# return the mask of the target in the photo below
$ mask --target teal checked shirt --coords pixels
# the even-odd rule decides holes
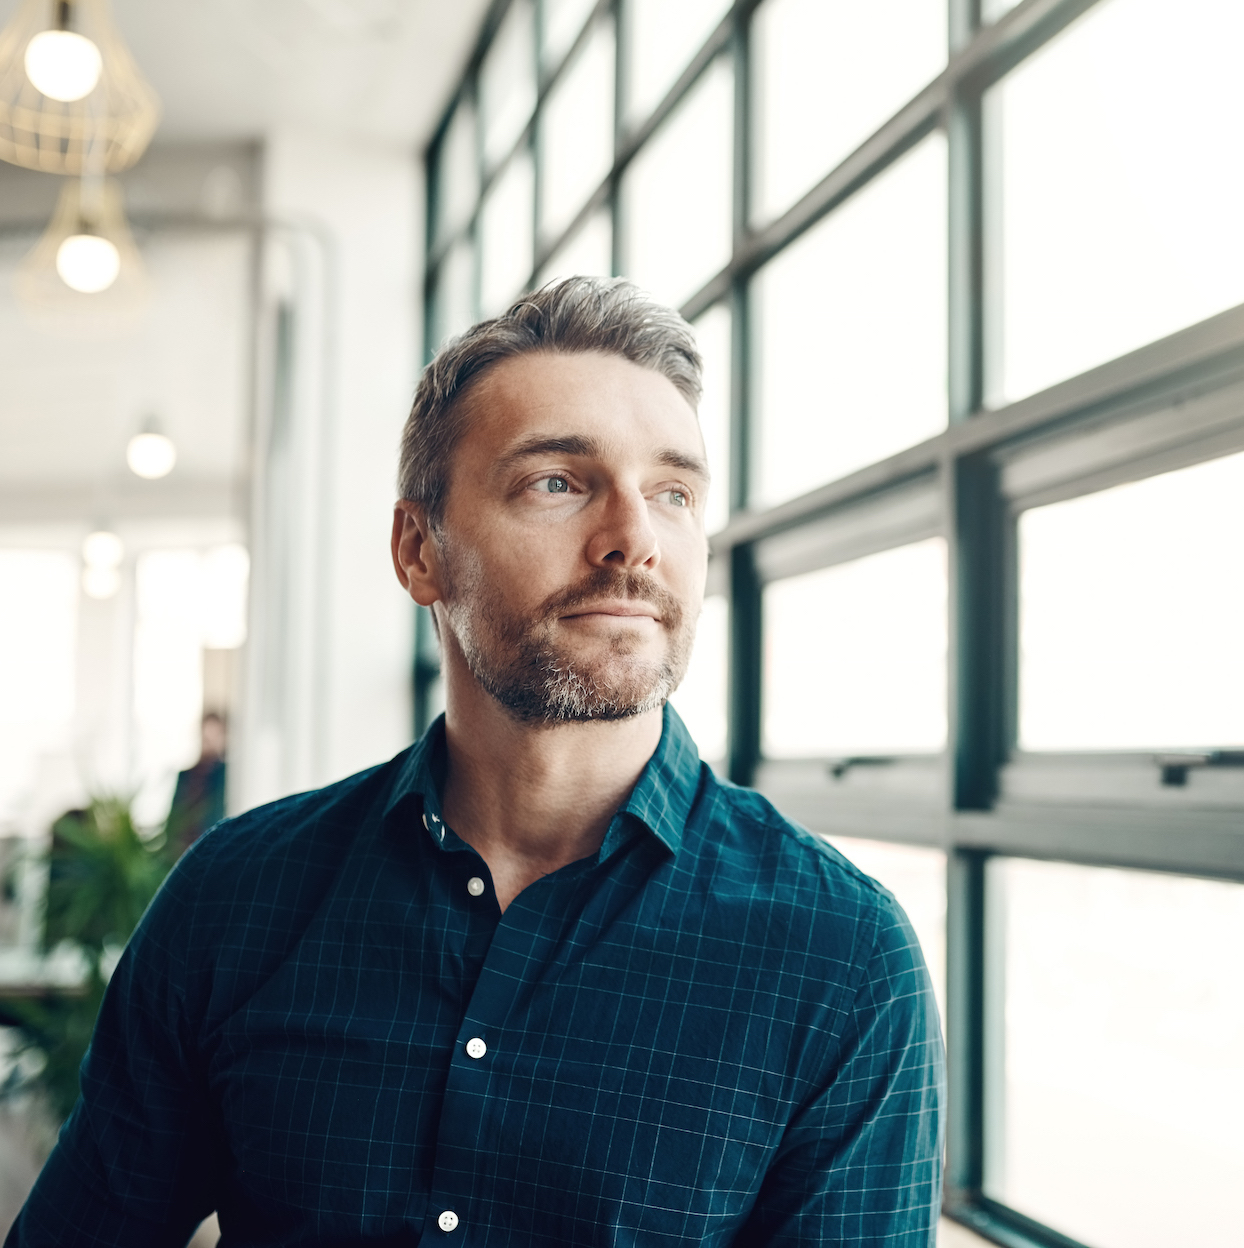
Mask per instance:
[[[929,1248],[935,1241],[941,1174],[942,1043],[930,981],[909,923],[892,896],[825,843],[781,817],[761,795],[720,782],[701,761],[679,718],[667,708],[661,743],[597,853],[537,881],[501,914],[485,862],[442,820],[443,723],[393,761],[321,790],[285,799],[218,825],[184,856],[147,912],[112,978],[82,1075],[82,1096],[7,1242],[10,1248],[183,1245],[201,1218],[218,1209],[224,1248],[370,1245],[463,1248],[849,1245],[853,1248]]]

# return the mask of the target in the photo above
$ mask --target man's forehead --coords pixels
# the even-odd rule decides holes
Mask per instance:
[[[574,455],[608,459],[641,456],[667,462],[679,456],[689,461],[688,468],[703,468],[703,443],[696,414],[681,392],[664,375],[613,355],[530,354],[499,362],[481,381],[472,397],[467,440],[473,427],[495,461],[545,454]]]

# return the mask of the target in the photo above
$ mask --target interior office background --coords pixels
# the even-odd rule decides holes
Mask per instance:
[[[951,1079],[945,1244],[976,1231],[1002,1244],[1238,1245],[1244,1235],[1244,958],[1244,262],[1243,11],[1230,0],[479,0],[446,7],[406,0],[114,0],[119,29],[164,101],[155,144],[121,181],[145,287],[101,312],[63,314],[22,304],[14,284],[56,205],[59,179],[0,165],[0,845],[13,862],[90,793],[125,792],[148,827],[165,817],[176,772],[194,761],[204,705],[229,712],[231,809],[330,781],[395,753],[440,709],[434,639],[393,581],[386,549],[397,437],[420,366],[445,338],[557,274],[626,274],[692,319],[707,363],[702,425],[713,466],[710,586],[691,674],[674,700],[714,767],[765,792],[894,890],[917,926],[944,1013]],[[39,876],[25,872],[2,905],[0,977],[14,985],[68,973],[35,951]],[[178,460],[159,481],[129,471],[126,443],[148,427],[170,437]],[[18,1201],[31,1163],[13,1152],[0,1183]],[[100,557],[83,539],[100,530],[122,539]]]

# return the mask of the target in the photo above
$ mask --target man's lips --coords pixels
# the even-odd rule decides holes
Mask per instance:
[[[659,614],[651,604],[616,600],[602,602],[579,607],[561,616],[563,620],[605,616],[619,618],[628,618],[660,620]]]

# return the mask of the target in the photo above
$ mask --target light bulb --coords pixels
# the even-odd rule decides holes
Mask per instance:
[[[83,569],[82,584],[84,592],[90,597],[96,599],[107,599],[116,593],[120,585],[120,576],[116,567],[106,567],[88,566]]]
[[[57,250],[56,269],[63,281],[73,290],[88,294],[99,293],[112,285],[120,272],[120,256],[117,247],[109,240],[96,235],[76,234],[65,238]]]
[[[119,536],[109,531],[101,530],[90,533],[83,542],[82,553],[85,564],[92,568],[115,568],[121,563],[124,553],[124,545]]]
[[[127,447],[127,461],[130,468],[136,475],[148,479],[159,479],[171,472],[176,460],[176,450],[171,440],[162,434],[147,432],[133,436]]]
[[[24,61],[27,75],[32,84],[45,96],[61,102],[77,101],[90,93],[98,83],[102,70],[102,59],[98,47],[89,38],[74,32],[63,30],[44,30],[33,37],[27,46]]]

